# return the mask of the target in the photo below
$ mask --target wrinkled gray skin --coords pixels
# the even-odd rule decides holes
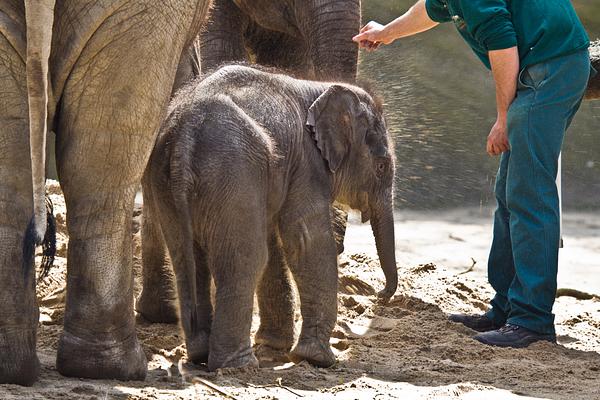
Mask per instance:
[[[45,223],[37,215],[39,200],[43,201],[43,146],[46,132],[51,129],[57,133],[56,154],[60,182],[65,195],[69,233],[67,299],[63,332],[58,343],[57,368],[64,375],[95,378],[140,379],[145,378],[147,361],[135,333],[132,290],[131,217],[135,193],[167,105],[183,50],[191,44],[207,12],[208,0],[165,0],[158,3],[153,0],[89,0],[67,1],[37,0],[0,0],[0,383],[32,384],[39,374],[39,362],[36,353],[36,331],[38,315],[32,257],[26,259],[24,248],[44,233]],[[33,237],[24,236],[31,220]]]
[[[358,50],[356,44],[350,39],[360,30],[361,16],[361,7],[360,0],[215,0],[210,19],[201,36],[202,71],[211,71],[223,63],[249,61],[293,71],[304,79],[330,80],[353,82],[356,78]]]
[[[253,61],[259,64],[275,66],[305,79],[342,81],[352,83],[356,80],[358,48],[351,39],[360,29],[361,15],[360,0],[214,0],[211,15],[196,44],[200,51],[192,53],[190,63],[198,64],[198,53],[202,54],[202,71],[208,72],[225,63],[244,61]],[[136,310],[150,322],[173,323],[177,321],[177,304],[174,277],[166,249],[150,211],[145,209],[142,228],[143,246],[143,290],[136,304]],[[338,253],[342,253],[347,214],[338,207],[334,207],[335,234]],[[276,273],[273,278],[282,283],[280,289],[282,299],[289,297],[287,274]],[[144,204],[148,200],[144,193]]]
[[[288,352],[293,343],[293,297],[282,305],[279,285],[270,286],[274,277],[284,278],[281,262],[288,266],[298,287],[303,323],[299,339],[290,356],[293,361],[307,360],[318,366],[330,366],[336,361],[328,343],[337,317],[337,260],[331,220],[331,206],[334,200],[361,211],[365,221],[370,219],[387,285],[380,295],[389,299],[398,287],[394,250],[393,207],[394,158],[391,141],[387,133],[381,109],[364,90],[348,85],[299,80],[242,66],[226,66],[200,82],[195,82],[176,96],[163,126],[143,180],[143,191],[149,195],[145,204],[158,219],[172,259],[177,281],[181,320],[189,356],[195,362],[208,362],[209,369],[258,365],[251,348],[250,333],[254,292],[258,289],[261,323],[256,342]],[[210,276],[216,284],[215,305],[210,304]]]

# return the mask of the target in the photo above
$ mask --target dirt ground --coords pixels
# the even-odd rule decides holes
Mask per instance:
[[[261,357],[262,369],[224,370],[213,373],[186,363],[182,337],[176,325],[148,324],[138,319],[138,333],[150,363],[146,382],[95,381],[62,377],[55,370],[56,343],[60,334],[64,309],[67,240],[64,203],[56,186],[50,186],[59,232],[58,256],[52,273],[37,286],[41,313],[38,334],[38,353],[43,366],[40,381],[30,388],[0,384],[0,399],[227,399],[486,399],[539,398],[562,399],[600,399],[600,299],[579,300],[571,297],[559,297],[555,309],[560,345],[542,343],[518,350],[487,347],[471,339],[474,331],[447,321],[446,314],[452,312],[482,312],[492,292],[481,276],[473,273],[460,274],[433,264],[409,265],[399,263],[400,285],[396,295],[386,305],[377,301],[375,293],[383,287],[383,275],[374,256],[357,252],[349,245],[340,260],[339,279],[339,317],[331,342],[339,362],[330,369],[315,368],[305,363],[296,365],[270,358],[267,353]],[[134,218],[134,264],[138,278],[140,270],[139,210]],[[141,289],[136,280],[136,293]],[[259,322],[255,317],[254,330]]]

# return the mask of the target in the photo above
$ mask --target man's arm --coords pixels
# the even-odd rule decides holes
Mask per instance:
[[[407,12],[385,26],[373,21],[370,22],[362,28],[359,34],[353,37],[354,42],[359,43],[360,47],[372,50],[376,49],[381,44],[388,44],[399,38],[410,36],[430,29],[439,24],[432,20],[427,13],[425,0],[419,0],[416,4],[411,7]]]
[[[487,152],[491,155],[498,155],[510,149],[508,140],[507,121],[507,116],[508,110],[516,95],[519,70],[520,64],[517,46],[505,49],[489,51],[489,56],[496,87],[497,119],[489,134],[487,142]]]

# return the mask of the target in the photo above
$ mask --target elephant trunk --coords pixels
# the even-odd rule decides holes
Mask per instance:
[[[382,298],[390,298],[396,292],[398,281],[398,277],[395,254],[395,241],[393,211],[393,203],[390,199],[381,204],[379,203],[371,207],[370,213],[371,223],[381,267],[384,273],[386,280],[386,284],[384,289],[377,294]]]
[[[201,67],[202,75],[212,71],[224,63],[234,61],[248,61],[247,52],[245,46],[244,33],[246,22],[242,12],[234,2],[230,0],[214,0],[212,4],[210,16],[205,25],[202,33],[197,39],[199,46],[199,53],[201,56]]]
[[[315,77],[320,80],[339,80],[353,83],[356,79],[358,55],[358,48],[351,38],[360,30],[361,15],[360,10],[360,0],[312,0],[311,5],[312,9],[308,16],[308,20],[305,25],[305,34],[308,40],[309,49],[314,69]]]
[[[25,0],[26,23],[27,29],[27,50],[26,71],[28,95],[31,167],[32,179],[33,207],[33,216],[23,244],[24,264],[29,264],[33,247],[43,242],[46,232],[47,222],[46,224],[47,214],[45,198],[45,153],[48,116],[49,68],[49,59],[51,46],[55,0]]]

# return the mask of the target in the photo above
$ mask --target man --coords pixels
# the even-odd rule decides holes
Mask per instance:
[[[589,40],[569,0],[419,0],[408,12],[384,26],[375,22],[368,23],[353,40],[368,50],[374,50],[383,44],[430,29],[439,23],[453,21],[459,32],[481,60],[492,72],[496,88],[497,118],[487,138],[487,153],[494,156],[501,155],[495,190],[498,205],[495,213],[493,239],[488,264],[488,280],[496,292],[489,311],[483,315],[451,315],[450,319],[479,331],[474,339],[487,344],[506,347],[525,347],[538,340],[556,341],[552,309],[555,298],[560,235],[559,202],[556,183],[559,156],[565,132],[579,107],[591,70],[588,52]]]

